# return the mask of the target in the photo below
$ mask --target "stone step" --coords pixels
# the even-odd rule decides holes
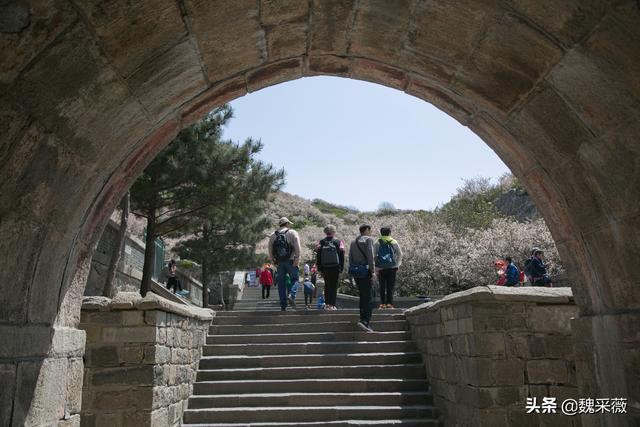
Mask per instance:
[[[334,366],[310,366],[300,367],[238,368],[203,370],[197,371],[197,381],[243,380],[256,379],[262,380],[275,379],[290,379],[303,378],[326,379],[353,378],[389,378],[416,379],[425,378],[425,371],[422,364],[398,364],[396,365],[364,365],[348,366],[344,365]]]
[[[234,310],[238,307],[242,307],[246,308],[251,307],[257,308],[262,307],[270,307],[273,309],[279,308],[279,300],[271,298],[269,299],[253,301],[236,301],[234,304]]]
[[[356,312],[349,313],[338,310],[333,312],[323,312],[311,313],[287,311],[287,312],[258,311],[234,312],[234,316],[222,316],[220,312],[214,317],[213,325],[242,325],[294,323],[311,323],[339,321],[350,321],[354,323],[359,320],[359,314]],[[374,313],[371,321],[390,320],[405,320],[404,314],[400,313]]]
[[[252,407],[189,409],[184,414],[185,423],[232,422],[236,423],[247,422],[297,422],[340,421],[352,419],[357,419],[361,420],[386,418],[397,419],[407,418],[411,419],[422,418],[432,418],[435,414],[435,408],[430,405],[406,405],[402,406],[339,406],[329,407],[313,406],[291,407],[274,407],[270,406]]]
[[[427,391],[429,387],[426,379],[379,379],[347,378],[345,379],[303,379],[281,380],[249,380],[227,381],[199,381],[194,384],[194,395],[220,395],[250,393],[254,393],[258,390],[262,393],[339,393],[396,392]]]
[[[209,335],[207,338],[207,344],[245,344],[268,343],[290,343],[313,342],[328,342],[339,341],[343,342],[352,341],[364,341],[371,342],[411,340],[411,334],[406,331],[376,332],[372,333],[357,330],[346,332],[307,332],[285,333],[252,334],[236,335]]]
[[[324,426],[333,427],[440,427],[441,425],[437,419],[408,419],[394,420],[390,419],[372,420],[352,420],[333,421],[325,422],[299,422],[291,423],[287,422],[261,423],[217,423],[195,424],[183,424],[182,427],[326,427]]]
[[[268,355],[248,356],[244,355],[228,356],[205,356],[200,361],[200,369],[250,368],[265,367],[288,367],[332,365],[352,366],[357,365],[421,363],[420,352],[389,352],[387,353],[338,353],[334,354]]]
[[[262,299],[243,300],[239,300],[235,301],[234,305],[235,307],[239,306],[243,306],[247,307],[251,306],[256,307],[264,305],[265,306],[279,306],[279,297],[275,296],[272,294],[270,298],[262,300]]]
[[[259,313],[270,312],[274,314],[280,313],[283,314],[288,312],[291,313],[305,314],[303,313],[312,314],[316,314],[325,313],[326,311],[318,308],[314,305],[307,308],[305,306],[301,301],[295,307],[289,306],[285,312],[282,312],[279,305],[254,307],[248,306],[234,306],[232,311],[235,313],[247,313],[252,312]]]
[[[207,356],[224,355],[265,355],[288,354],[310,354],[353,353],[376,352],[397,352],[416,351],[416,344],[412,341],[406,340],[396,341],[360,342],[355,341],[343,342],[317,342],[297,343],[225,344],[216,344],[212,345],[208,344],[203,347],[203,355]]]
[[[259,312],[255,314],[257,316],[267,316],[271,315],[276,316],[300,315],[302,313],[309,316],[316,315],[332,316],[333,315],[347,314],[358,315],[360,310],[349,308],[339,309],[334,311],[313,309],[305,310],[304,307],[294,310],[289,307],[284,312],[280,310],[279,305],[275,304],[273,309]],[[221,311],[216,313],[216,318],[225,317],[250,317],[254,315],[252,311],[251,310],[243,311],[232,310],[230,311]],[[405,312],[401,309],[382,309],[384,310],[373,309],[373,315],[382,315],[386,314],[393,315],[401,315]]]
[[[189,399],[188,408],[193,409],[228,407],[241,407],[264,406],[266,402],[273,407],[289,406],[289,407],[314,405],[315,406],[349,406],[374,405],[389,406],[412,405],[432,405],[434,396],[424,390],[423,392],[406,392],[358,393],[272,393],[250,394],[212,395],[193,396]]]
[[[367,333],[358,329],[359,309],[328,311],[302,308],[298,297],[298,307],[280,311],[277,299],[263,300],[254,292],[254,296],[236,303],[233,311],[219,312],[210,328],[193,391],[184,419],[184,425],[227,426],[231,427],[248,426],[314,427],[325,426],[437,426],[437,414],[425,375],[422,359],[408,331],[408,325],[402,310],[375,310],[371,325],[377,332]]]
[[[258,334],[271,333],[275,332],[282,333],[315,332],[343,332],[359,330],[355,322],[349,321],[337,321],[335,322],[293,323],[283,323],[276,325],[265,325],[261,324],[255,325],[214,325],[209,328],[209,335],[229,335]],[[406,320],[380,320],[371,322],[371,327],[377,332],[402,331],[406,331],[408,327]]]

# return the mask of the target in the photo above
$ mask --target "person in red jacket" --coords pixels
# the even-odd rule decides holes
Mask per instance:
[[[267,300],[270,296],[270,290],[273,283],[273,279],[270,269],[266,268],[262,270],[260,277],[260,283],[262,287],[262,299],[265,299],[265,293]]]

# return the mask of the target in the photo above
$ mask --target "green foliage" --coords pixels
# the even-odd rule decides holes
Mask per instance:
[[[456,232],[461,232],[467,229],[484,229],[490,226],[493,220],[498,218],[499,214],[491,202],[482,196],[477,196],[470,198],[465,198],[453,199],[441,207],[438,211],[439,216],[444,220],[447,225],[453,228]]]
[[[180,256],[202,262],[203,280],[206,284],[207,273],[245,266],[255,260],[255,245],[260,239],[269,222],[264,215],[266,202],[272,193],[280,188],[284,182],[284,171],[275,169],[270,165],[262,163],[255,158],[262,148],[261,142],[247,139],[243,144],[222,140],[222,128],[233,116],[231,108],[226,105],[213,111],[203,120],[183,130],[151,163],[133,186],[131,195],[135,213],[147,219],[147,239],[165,235],[175,237],[190,236],[176,248]],[[145,281],[145,275],[143,270],[143,289]]]
[[[263,265],[271,262],[268,255],[266,254],[255,254],[255,262],[251,265]]]
[[[216,202],[210,198],[207,193],[211,188],[216,189],[218,180],[224,180],[232,169],[239,156],[234,143],[221,141],[222,127],[233,115],[231,108],[226,105],[213,111],[203,120],[183,130],[147,167],[131,188],[132,211],[139,216],[147,218],[147,233],[149,238],[155,238],[175,232],[186,226],[185,217]],[[246,144],[241,148],[244,152],[254,149],[252,145]]]
[[[178,266],[182,269],[190,269],[194,267],[194,262],[189,260],[183,259],[182,258]]]
[[[330,203],[320,199],[314,199],[311,204],[322,212],[327,214],[331,214],[336,216],[342,218],[349,214],[354,214],[359,212],[355,209]]]
[[[297,228],[300,229],[312,226],[316,226],[320,227],[324,225],[324,222],[319,218],[311,216],[307,217],[300,217],[294,216],[292,220]]]
[[[513,189],[520,193],[526,193],[526,190],[519,178],[510,173],[504,173],[498,180],[498,184],[494,187],[498,189],[503,193]]]
[[[500,214],[492,202],[504,191],[499,185],[492,185],[488,178],[478,178],[465,181],[463,186],[458,189],[456,194],[446,203],[435,211],[437,216],[456,232],[460,233],[468,229],[485,229],[492,225],[494,220],[500,218]]]

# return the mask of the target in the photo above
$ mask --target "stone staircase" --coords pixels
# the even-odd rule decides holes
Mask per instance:
[[[438,426],[437,416],[421,359],[407,329],[407,321],[400,310],[375,311],[372,322],[375,333],[362,332],[354,326],[358,318],[358,310],[340,310],[332,312],[299,309],[280,312],[275,287],[269,300],[260,300],[260,290],[248,288],[233,311],[218,313],[210,330],[200,363],[197,379],[184,416],[184,426],[238,427],[243,426],[402,426],[419,427]]]

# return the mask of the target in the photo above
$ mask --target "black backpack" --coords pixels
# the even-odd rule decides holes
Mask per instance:
[[[527,259],[524,264],[524,271],[527,276],[533,276],[533,258],[531,257]]]
[[[338,248],[336,244],[336,240],[332,239],[330,240],[324,239],[320,241],[320,255],[321,266],[330,268],[339,266],[339,261]]]
[[[283,232],[275,231],[275,239],[273,243],[273,253],[275,258],[278,262],[287,261],[291,258],[291,249],[289,244],[286,238],[286,233],[290,230],[286,230]]]

